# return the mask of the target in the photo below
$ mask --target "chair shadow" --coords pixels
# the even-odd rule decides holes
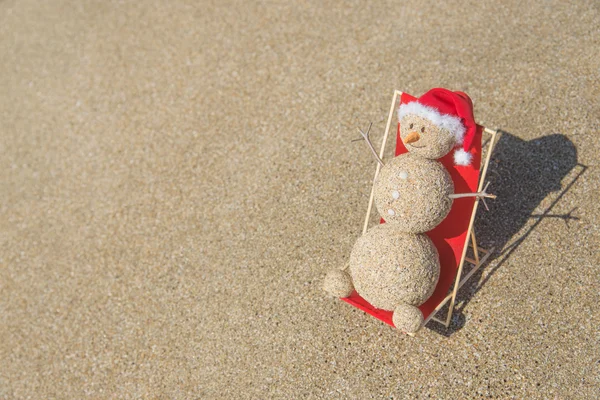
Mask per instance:
[[[559,218],[565,221],[564,229],[569,229],[569,220],[578,220],[574,209],[566,214],[556,215],[551,213],[553,208],[585,172],[587,167],[577,162],[577,150],[569,138],[561,134],[553,134],[528,141],[523,140],[507,132],[501,131],[501,135],[493,151],[486,180],[491,183],[487,191],[498,196],[496,200],[487,201],[489,212],[481,204],[474,225],[477,236],[478,246],[487,249],[495,248],[488,260],[465,284],[458,292],[451,325],[447,328],[435,321],[427,326],[445,336],[449,336],[463,327],[466,321],[463,311],[473,297],[493,276],[537,227],[543,218]],[[538,210],[539,204],[553,192],[560,192],[545,210]],[[447,316],[447,306],[440,310],[439,316]],[[569,175],[563,189],[560,183]],[[531,224],[524,232],[519,234],[527,224]],[[536,222],[529,223],[532,217]],[[487,268],[491,263],[493,267]]]

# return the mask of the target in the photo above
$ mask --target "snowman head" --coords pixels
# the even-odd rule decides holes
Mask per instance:
[[[454,160],[457,165],[469,165],[471,161],[470,147],[476,132],[476,126],[473,116],[472,102],[465,93],[439,89],[431,89],[417,100],[401,105],[398,112],[400,127],[400,137],[408,151],[427,159],[438,159],[444,156],[457,147],[454,156]]]
[[[412,153],[428,159],[438,159],[449,153],[458,143],[458,139],[449,126],[442,124],[437,124],[429,118],[421,114],[413,113],[406,113],[400,120],[400,136],[407,150]],[[462,132],[464,135],[464,126]]]

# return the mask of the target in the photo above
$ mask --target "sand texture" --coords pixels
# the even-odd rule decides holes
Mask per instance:
[[[427,235],[407,233],[399,231],[393,222],[374,226],[358,239],[352,250],[348,269],[354,285],[357,292],[372,305],[380,309],[392,311],[401,304],[406,303],[411,305],[418,306],[425,302],[432,294],[439,279],[440,265],[438,253],[433,243]]]
[[[453,201],[450,195],[454,193],[454,186],[450,175],[441,162],[424,158],[409,152],[391,159],[382,167],[374,184],[374,203],[379,214],[386,222],[394,225],[394,229],[402,232],[415,233],[422,233],[430,231],[439,225],[450,212]]]
[[[443,398],[588,399],[600,397],[599,225],[600,9],[597,1],[483,1],[311,2],[271,1],[66,1],[0,0],[0,399],[166,398],[171,399],[391,399]],[[372,125],[374,146],[380,144],[394,88],[418,95],[438,86],[467,92],[474,101],[477,121],[504,131],[490,165],[488,191],[499,196],[475,221],[481,246],[497,248],[490,264],[459,293],[459,305],[449,330],[432,323],[411,338],[331,296],[321,289],[326,271],[344,266],[360,233],[376,162],[355,128]]]

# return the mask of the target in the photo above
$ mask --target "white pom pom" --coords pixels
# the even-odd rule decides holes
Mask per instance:
[[[472,155],[461,148],[461,149],[456,150],[454,153],[454,161],[456,165],[460,165],[465,166],[470,165],[472,159]]]

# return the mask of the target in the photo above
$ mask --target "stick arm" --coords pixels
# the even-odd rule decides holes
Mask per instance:
[[[448,196],[452,199],[464,198],[469,197],[475,197],[479,200],[480,199],[482,200],[487,210],[489,210],[489,209],[485,201],[486,198],[494,199],[498,196],[492,194],[488,194],[487,191],[487,186],[488,188],[490,182],[488,182],[485,186],[483,190],[483,191],[472,193],[467,193],[451,194]]]
[[[377,153],[369,137],[370,130],[372,126],[371,122],[370,124],[366,132],[366,133],[359,129],[358,130],[362,137],[364,139],[372,153],[380,165],[383,166],[385,165],[380,157]]]
[[[466,193],[454,194],[450,194],[449,197],[453,199],[469,197],[487,198],[496,199],[497,195],[489,194],[485,192],[476,192],[474,193]]]

